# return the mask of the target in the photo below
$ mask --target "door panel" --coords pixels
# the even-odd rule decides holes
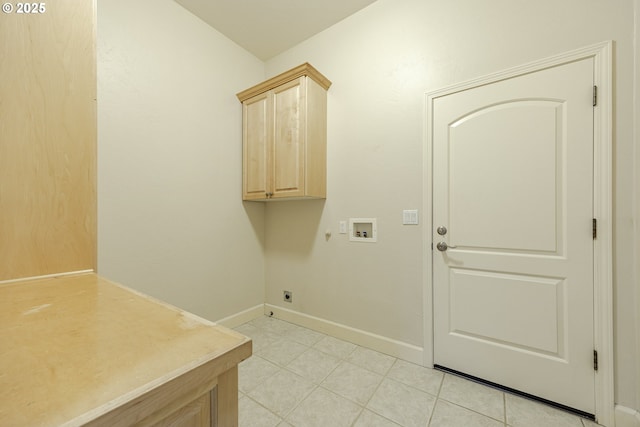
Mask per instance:
[[[593,111],[591,99],[593,83],[593,59],[589,58],[457,92],[433,99],[433,242],[445,242],[452,247],[445,251],[433,250],[434,322],[434,363],[593,414],[595,410],[594,375],[592,360],[594,346],[593,287],[593,243],[591,232],[593,209]],[[443,237],[436,232],[438,226],[445,226],[448,231]]]
[[[498,345],[512,347],[513,350],[523,350],[551,355],[562,356],[564,329],[563,318],[566,313],[564,301],[564,279],[498,273],[487,271],[464,270],[452,268],[450,277],[451,303],[451,333]],[[478,310],[488,314],[485,316],[478,316],[474,313]],[[471,306],[476,306],[474,311],[467,310]],[[538,315],[545,312],[545,316]]]
[[[518,101],[493,105],[464,117],[450,125],[449,161],[451,185],[450,192],[452,244],[463,244],[468,247],[556,252],[557,222],[562,213],[556,203],[557,189],[561,189],[562,171],[560,167],[556,174],[540,172],[556,170],[557,161],[563,152],[562,117],[562,103],[547,101]],[[524,138],[538,142],[534,144],[521,143]]]
[[[243,103],[243,124],[245,128],[243,131],[243,149],[245,153],[244,158],[245,163],[243,167],[244,174],[243,179],[243,199],[249,199],[254,198],[263,199],[268,190],[267,184],[268,146],[268,139],[270,130],[268,124],[268,94],[264,93],[256,96],[248,100]]]
[[[273,154],[273,168],[274,174],[273,197],[284,196],[290,197],[303,195],[304,181],[304,173],[305,136],[304,132],[306,115],[304,109],[306,104],[305,95],[305,78],[300,78],[273,90],[274,104],[274,128],[275,132]]]

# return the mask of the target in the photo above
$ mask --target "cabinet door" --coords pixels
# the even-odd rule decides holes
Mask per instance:
[[[270,129],[268,93],[264,93],[248,99],[243,104],[243,200],[265,199],[269,190],[268,169],[269,159]]]
[[[273,173],[271,190],[273,198],[284,197],[293,197],[304,196],[304,180],[306,129],[306,80],[304,76],[272,90],[272,100],[274,119],[273,142],[271,164]]]

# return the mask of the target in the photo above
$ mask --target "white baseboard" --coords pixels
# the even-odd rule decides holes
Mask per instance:
[[[265,303],[264,310],[264,314],[270,315],[273,311],[273,316],[279,319],[286,321],[359,345],[414,363],[423,365],[423,348],[364,331],[323,319]]]
[[[631,408],[626,407],[619,405],[615,405],[615,427],[640,427],[640,412]]]
[[[234,328],[264,315],[264,304],[260,304],[253,307],[232,315],[219,320],[214,323],[224,326],[228,328]]]

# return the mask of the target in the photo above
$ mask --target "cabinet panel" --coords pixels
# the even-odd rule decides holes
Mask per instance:
[[[272,197],[283,197],[302,196],[304,189],[304,174],[305,124],[305,82],[304,77],[279,87],[273,91],[274,119],[273,154],[273,176]]]
[[[305,189],[307,194],[319,197],[326,197],[326,165],[327,117],[327,94],[326,90],[313,80],[309,79],[307,83],[306,91],[307,95],[306,110],[306,145],[305,174]]]
[[[268,190],[267,184],[268,148],[269,123],[268,116],[268,98],[266,93],[257,96],[246,101],[243,105],[243,163],[243,199],[260,198],[264,198]]]
[[[153,427],[211,427],[212,423],[211,416],[211,397],[210,393],[206,393],[178,410],[166,418],[153,425]]]
[[[46,13],[36,15],[4,14],[0,17],[0,223],[0,281],[84,270],[94,270],[96,266],[96,136],[95,1],[58,0],[47,5]]]

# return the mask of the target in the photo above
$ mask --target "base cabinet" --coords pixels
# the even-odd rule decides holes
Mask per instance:
[[[332,83],[309,64],[304,64],[237,94],[243,106],[243,200],[253,200],[264,201],[276,199],[317,198],[326,198],[326,152],[327,90]]]
[[[252,341],[245,336],[90,273],[0,283],[0,343],[7,343],[0,352],[0,426],[133,427],[169,426],[178,427],[238,427],[238,364],[252,355]]]
[[[154,424],[153,427],[209,427],[214,426],[211,415],[211,393],[207,393],[179,409],[174,413],[162,420]]]

